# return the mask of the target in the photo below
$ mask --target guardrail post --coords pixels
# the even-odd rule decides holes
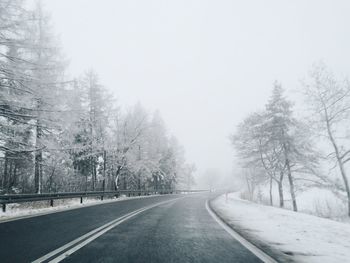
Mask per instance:
[[[52,208],[54,204],[54,200],[52,198],[50,201],[50,205]]]
[[[5,214],[6,210],[6,203],[3,203],[2,206],[2,210]]]
[[[84,203],[83,202],[83,197],[81,195],[80,200],[80,204]]]
[[[101,201],[103,201],[104,196],[102,194],[101,197]]]

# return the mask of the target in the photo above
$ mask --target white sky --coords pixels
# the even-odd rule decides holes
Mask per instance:
[[[121,105],[130,105],[139,101],[150,110],[159,109],[171,133],[175,135],[185,147],[188,161],[195,162],[200,173],[210,167],[218,168],[225,173],[229,173],[232,168],[233,154],[228,137],[238,123],[250,112],[263,107],[268,97],[274,80],[279,79],[287,90],[293,90],[300,87],[299,80],[305,76],[312,63],[322,59],[334,70],[342,74],[350,74],[350,1],[331,0],[327,1],[313,0],[171,0],[44,0],[45,7],[51,13],[56,31],[60,36],[65,53],[70,60],[70,73],[78,75],[92,66],[100,75],[102,83],[115,93]]]

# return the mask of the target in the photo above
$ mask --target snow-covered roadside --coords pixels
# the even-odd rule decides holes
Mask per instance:
[[[227,223],[235,230],[254,244],[267,252],[272,252],[271,254],[278,260],[283,262],[288,259],[292,262],[331,263],[346,262],[350,262],[350,225],[314,216],[273,207],[260,205],[247,201],[239,199],[237,194],[229,194],[227,201],[224,195],[218,197],[211,202],[212,209]],[[275,252],[277,251],[277,258]]]
[[[71,199],[55,200],[54,203],[54,207],[49,207],[49,201],[42,201],[36,202],[15,204],[11,204],[7,205],[7,210],[5,213],[0,210],[0,223],[16,219],[47,214],[75,209],[102,204],[121,201],[125,200],[134,199],[147,198],[157,196],[155,195],[143,196],[127,197],[123,195],[118,198],[106,199],[102,201],[97,198],[84,199],[83,204],[80,204],[80,198]]]

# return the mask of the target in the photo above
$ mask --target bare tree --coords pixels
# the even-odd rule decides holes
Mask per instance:
[[[332,150],[327,156],[335,159],[337,165],[342,179],[345,192],[347,197],[348,215],[350,218],[350,191],[349,180],[345,166],[350,160],[350,147],[348,146],[349,138],[346,127],[350,116],[350,83],[346,80],[342,82],[336,80],[332,73],[326,68],[324,64],[321,63],[314,66],[310,74],[310,81],[304,84],[304,91],[309,105],[310,105],[316,119],[314,120],[329,142],[331,146]]]

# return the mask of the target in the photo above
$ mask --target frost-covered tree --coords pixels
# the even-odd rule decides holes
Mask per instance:
[[[45,147],[47,148],[55,134],[59,128],[56,124],[59,108],[57,101],[61,94],[64,68],[57,41],[50,26],[50,17],[44,11],[40,0],[32,13],[32,19],[28,26],[28,41],[30,44],[27,54],[28,60],[32,65],[27,71],[30,78],[27,82],[27,84],[33,92],[31,98],[32,107],[31,109],[35,116],[33,120],[34,130],[34,145],[35,150],[34,165],[34,182],[35,192],[40,193],[42,189],[43,165],[45,165],[43,156]]]
[[[50,18],[45,11],[41,1],[37,1],[33,6],[23,0],[2,0],[0,4],[0,182],[1,192],[44,192],[61,191],[123,189],[157,189],[174,188],[182,176],[187,176],[189,183],[193,171],[185,161],[181,147],[173,143],[158,112],[149,117],[148,113],[139,103],[125,111],[118,108],[116,102],[99,80],[97,73],[92,70],[86,72],[82,77],[73,80],[66,78],[65,61],[62,57],[59,44],[50,25]]]
[[[2,172],[1,188],[5,191],[10,191],[20,178],[18,178],[24,166],[29,164],[24,161],[31,155],[29,150],[30,132],[28,122],[32,117],[30,113],[26,110],[28,101],[26,96],[31,92],[25,85],[24,87],[23,82],[26,77],[21,68],[27,64],[22,55],[23,49],[28,47],[24,40],[25,24],[28,14],[23,7],[23,1],[18,0],[8,1],[0,1],[0,153],[0,157],[3,161],[2,166]]]
[[[272,143],[277,145],[276,151],[279,151],[283,154],[278,156],[283,165],[283,170],[285,170],[289,182],[291,198],[293,206],[293,210],[297,212],[297,205],[295,193],[295,184],[292,172],[293,160],[292,160],[296,149],[294,132],[296,127],[296,120],[292,115],[292,105],[283,95],[283,90],[280,84],[275,83],[273,91],[269,101],[266,106],[266,112],[267,122],[265,126],[270,138]]]
[[[253,180],[256,182],[269,182],[270,205],[274,204],[272,194],[273,182],[277,182],[280,203],[280,207],[284,207],[284,193],[283,188],[285,175],[288,180],[293,209],[297,212],[296,191],[297,191],[295,181],[297,175],[301,174],[305,175],[313,172],[317,159],[311,146],[311,139],[309,131],[305,125],[294,117],[292,109],[292,103],[285,98],[281,85],[275,82],[272,94],[263,112],[251,114],[239,125],[236,133],[231,139],[240,159],[243,161],[243,167],[250,169],[254,167],[258,170],[264,170],[265,174],[253,173],[249,173],[249,176],[262,176],[262,180]]]
[[[106,144],[107,136],[109,107],[110,97],[107,91],[99,82],[97,74],[92,70],[85,73],[81,81],[83,92],[86,96],[85,104],[87,108],[87,118],[85,121],[85,125],[87,125],[88,153],[85,157],[89,160],[89,167],[92,185],[92,190],[95,190],[97,181],[97,169],[99,164],[99,160],[102,159],[102,166],[105,167],[106,155]]]
[[[266,112],[252,113],[239,125],[235,134],[231,137],[231,141],[237,152],[240,160],[245,171],[244,175],[251,198],[255,188],[254,184],[259,184],[268,182],[269,186],[269,193],[270,205],[273,205],[273,182],[277,182],[280,202],[280,207],[284,206],[283,184],[284,174],[283,164],[281,165],[280,159],[281,152],[278,148],[276,143],[272,140],[266,126],[268,122]]]
[[[4,177],[7,177],[7,156],[11,153],[11,159],[17,159],[16,164],[21,161],[26,163],[31,157],[34,153],[34,187],[36,192],[40,192],[42,187],[43,151],[47,146],[48,134],[54,132],[55,127],[53,118],[56,104],[52,99],[58,97],[59,83],[63,67],[59,57],[59,51],[49,26],[49,19],[43,11],[39,1],[34,10],[26,10],[22,1],[2,1],[0,5],[1,18],[0,37],[5,41],[0,41],[3,46],[1,57],[1,102],[4,123],[6,127],[2,130],[10,132],[2,138],[12,138],[10,143],[6,142],[2,144],[5,156]],[[6,144],[13,148],[8,150]],[[27,171],[31,166],[27,165]]]

